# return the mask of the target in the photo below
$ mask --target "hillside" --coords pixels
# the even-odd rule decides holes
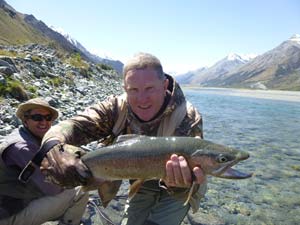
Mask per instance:
[[[24,21],[24,15],[14,10],[13,8],[6,4],[6,1],[0,0],[0,31],[1,29],[0,36],[0,44],[8,45],[11,44],[22,44],[35,42],[39,43],[43,43],[45,44],[50,43],[50,39],[36,31],[36,30]]]
[[[12,7],[3,0],[0,0],[0,45],[10,45],[37,44],[41,44],[49,46],[58,50],[60,54],[67,55],[79,53],[83,59],[95,63],[99,63],[108,65],[115,69],[120,75],[122,73],[123,63],[117,60],[111,60],[102,58],[92,54],[87,50],[79,43],[77,45],[68,40],[65,36],[47,26],[44,22],[35,18],[34,15],[28,15],[18,12]]]

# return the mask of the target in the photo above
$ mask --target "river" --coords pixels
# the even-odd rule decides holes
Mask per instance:
[[[184,92],[187,98],[203,115],[204,138],[222,144],[250,152],[250,158],[235,167],[242,171],[255,173],[252,178],[244,180],[228,180],[209,177],[209,188],[204,200],[201,204],[199,216],[208,215],[217,219],[225,224],[280,224],[284,225],[295,224],[300,224],[300,92],[281,92],[275,91],[261,92],[227,89],[183,88]]]

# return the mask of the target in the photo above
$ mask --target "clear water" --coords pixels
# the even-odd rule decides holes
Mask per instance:
[[[201,113],[203,117],[205,139],[250,152],[250,158],[234,167],[242,171],[255,173],[252,178],[244,180],[228,180],[217,178],[209,178],[209,189],[201,206],[201,212],[209,214],[221,220],[225,224],[300,224],[300,103],[275,100],[270,100],[246,97],[230,96],[223,93],[221,94],[216,90],[184,89],[186,97]]]

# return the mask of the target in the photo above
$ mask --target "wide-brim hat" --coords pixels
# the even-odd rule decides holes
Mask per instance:
[[[50,111],[54,121],[58,116],[59,114],[58,110],[51,106],[50,105],[47,101],[41,98],[34,98],[20,104],[16,112],[16,116],[22,120],[22,121],[26,120],[24,116],[26,111],[31,110],[37,108],[44,108]]]

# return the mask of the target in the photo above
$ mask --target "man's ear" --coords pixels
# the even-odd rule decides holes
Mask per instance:
[[[23,126],[27,128],[28,126],[26,118],[23,122],[22,120]]]
[[[169,83],[169,79],[165,79],[164,82],[164,90],[166,91],[168,89]]]
[[[122,85],[123,88],[126,93],[126,83],[124,78]]]

